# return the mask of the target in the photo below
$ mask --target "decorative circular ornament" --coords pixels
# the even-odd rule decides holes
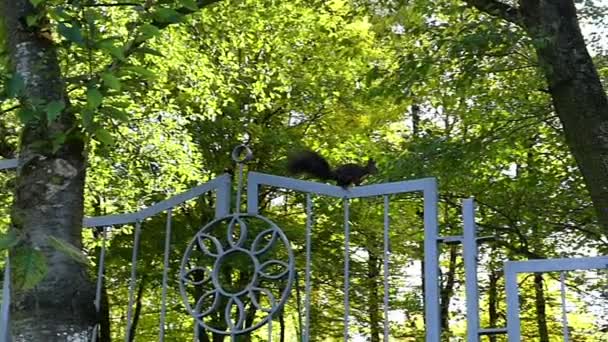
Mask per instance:
[[[195,236],[186,249],[180,268],[180,290],[187,310],[202,327],[212,332],[225,335],[239,335],[258,329],[269,321],[282,307],[289,297],[295,276],[295,263],[289,240],[277,225],[263,216],[246,214],[232,214],[215,220],[204,226]],[[246,326],[247,315],[254,308],[256,313],[253,323]]]

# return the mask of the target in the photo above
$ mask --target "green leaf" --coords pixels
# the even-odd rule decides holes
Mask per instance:
[[[145,47],[141,47],[134,50],[134,52],[139,53],[154,55],[160,57],[164,57],[164,56],[160,51],[150,48]]]
[[[153,17],[159,22],[164,23],[176,23],[180,21],[182,16],[176,11],[174,9],[168,8],[159,8],[153,13]]]
[[[25,84],[23,79],[20,74],[15,74],[10,77],[6,86],[6,92],[7,96],[11,98],[15,97],[20,96],[25,88]]]
[[[28,15],[26,18],[26,23],[28,27],[32,27],[34,26],[38,23],[38,19],[39,19],[37,15]]]
[[[145,24],[139,27],[139,29],[141,35],[138,39],[138,41],[143,41],[151,38],[159,34],[160,32],[159,28],[157,26],[149,24]]]
[[[87,91],[87,108],[93,110],[99,107],[101,104],[103,100],[103,96],[100,91],[96,88],[94,87],[90,87]]]
[[[26,290],[33,288],[45,277],[48,271],[48,267],[44,255],[38,250],[31,247],[21,247],[16,249],[11,259],[12,262],[14,283],[17,289]]]
[[[132,72],[140,75],[148,79],[153,80],[156,78],[156,74],[153,72],[141,66],[127,66],[129,67],[124,67],[123,70]]]
[[[11,229],[4,234],[0,234],[0,251],[8,249],[14,246],[19,242],[19,238],[16,233],[15,230]]]
[[[59,149],[65,142],[67,135],[64,133],[57,133],[57,134],[53,136],[52,145],[52,149],[53,153],[56,153]]]
[[[28,107],[23,107],[18,110],[17,115],[20,120],[22,124],[26,124],[31,121],[37,118],[37,114],[35,111]]]
[[[46,105],[45,110],[48,122],[53,122],[61,113],[65,107],[65,103],[62,101],[51,101]]]
[[[70,21],[74,19],[70,14],[66,12],[64,7],[60,6],[56,6],[58,7],[53,7],[49,9],[49,13],[52,18],[58,21],[61,19]]]
[[[35,7],[36,7],[42,3],[46,1],[47,0],[30,0],[30,3]]]
[[[97,140],[107,145],[114,145],[115,142],[113,136],[106,130],[102,128],[99,128],[99,129],[95,131],[95,136]]]
[[[93,122],[94,111],[90,109],[84,109],[82,113],[83,126],[87,129],[89,130],[90,129]]]
[[[107,72],[103,72],[105,73],[102,73],[101,77],[105,85],[109,88],[119,91],[121,90],[121,84],[120,80],[116,76],[111,73]]]
[[[63,23],[59,23],[58,26],[58,32],[68,40],[80,46],[84,46],[84,39],[81,30],[78,26],[75,25],[67,26]]]
[[[62,252],[75,261],[85,265],[89,265],[89,260],[85,254],[75,246],[64,240],[53,236],[48,236],[49,244],[59,251]]]
[[[116,58],[120,60],[124,60],[125,59],[124,50],[121,46],[115,45],[112,41],[112,40],[107,39],[102,41],[97,44],[102,50],[104,50]]]
[[[181,5],[188,9],[192,11],[196,11],[199,9],[197,4],[196,1],[192,0],[180,0]]]
[[[112,107],[108,108],[104,108],[108,111],[108,115],[113,118],[117,119],[123,122],[128,122],[129,120],[129,115],[123,111],[115,108],[110,108]]]

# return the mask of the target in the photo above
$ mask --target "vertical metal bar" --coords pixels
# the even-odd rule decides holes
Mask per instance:
[[[268,323],[268,341],[271,342],[272,342],[272,338],[273,336],[272,331],[273,333],[272,326],[272,317],[270,317]]]
[[[255,175],[250,173],[248,176],[247,187],[247,212],[250,214],[258,214],[258,196],[259,184]]]
[[[168,274],[169,262],[170,244],[171,236],[172,210],[170,207],[167,211],[165,242],[164,257],[163,274],[161,296],[161,307],[160,320],[159,341],[164,341],[165,327],[166,305],[167,290]]]
[[[215,217],[218,218],[228,215],[230,211],[230,204],[231,198],[230,200],[231,190],[231,182],[227,177],[226,181],[222,182],[216,190],[216,198]]]
[[[297,319],[297,323],[296,334],[300,333],[299,334],[301,338],[300,341],[305,341],[304,338],[305,335],[302,323],[302,310],[301,305],[300,284],[299,274],[296,269],[295,273],[296,291],[296,301]],[[297,330],[300,329],[299,331]]]
[[[141,220],[136,220],[134,243],[132,255],[132,261],[130,282],[129,287],[129,298],[127,316],[127,323],[125,337],[125,341],[129,342],[130,338],[130,330],[132,322],[133,307],[134,297],[134,290],[136,282],[136,275],[137,257],[140,239],[141,227]]]
[[[389,316],[388,318],[389,310],[389,250],[390,246],[389,235],[389,228],[390,224],[389,217],[389,198],[386,194],[384,197],[384,229],[383,268],[384,301],[384,342],[389,342]]]
[[[424,255],[425,267],[424,265],[425,287],[425,311],[426,333],[426,342],[439,342],[441,337],[439,294],[439,277],[438,273],[439,269],[438,248],[438,228],[437,207],[438,203],[437,184],[435,179],[431,184],[424,189]]]
[[[519,299],[517,279],[517,272],[511,268],[513,267],[511,263],[507,261],[504,266],[505,272],[505,283],[507,306],[507,333],[509,342],[521,342],[521,331],[519,313]]]
[[[311,233],[313,220],[312,217],[312,203],[311,194],[307,192],[306,197],[306,213],[307,217],[306,226],[306,254],[305,277],[305,325],[303,331],[303,336],[302,340],[306,342],[310,339],[310,323],[311,289],[311,239],[312,241]]]
[[[10,342],[11,338],[9,329],[10,313],[10,306],[11,296],[10,292],[11,274],[10,258],[7,251],[7,256],[5,264],[4,276],[3,280],[2,299],[2,304],[0,308],[0,341],[5,342]]]
[[[569,342],[569,331],[567,314],[566,301],[566,293],[565,276],[565,272],[560,272],[560,288],[561,296],[562,312],[562,316],[563,332],[564,342]]]
[[[197,319],[194,319],[194,333],[193,331],[194,342],[199,342],[199,325]]]
[[[348,198],[344,198],[343,202],[344,212],[344,219],[345,241],[345,248],[344,281],[344,308],[345,312],[344,317],[344,341],[347,342],[349,339],[349,318],[350,310],[349,293],[350,281],[349,277],[350,275],[349,271],[350,261],[349,257],[350,251],[349,247],[350,241],[349,213],[349,202]]]
[[[99,315],[101,307],[101,303],[102,289],[104,280],[105,257],[106,253],[107,227],[103,226],[102,229],[102,244],[100,252],[99,261],[98,272],[96,286],[96,295],[94,303],[96,311]],[[94,330],[93,337],[93,341],[96,341],[99,331],[100,327],[99,323],[97,323]]]
[[[464,199],[462,210],[464,230],[463,241],[463,255],[465,271],[466,302],[467,322],[467,342],[479,342],[479,331],[480,327],[479,320],[479,300],[477,270],[477,260],[478,248],[476,232],[475,217],[475,208],[473,198]]]
[[[243,175],[243,171],[244,167],[243,163],[238,163],[238,179],[237,190],[235,206],[235,214],[239,214],[241,210],[241,197],[242,191]]]

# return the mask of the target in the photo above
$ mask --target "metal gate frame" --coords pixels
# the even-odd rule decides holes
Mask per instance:
[[[478,242],[488,238],[476,236],[474,199],[464,199],[462,210],[464,229],[463,236],[439,236],[438,221],[438,193],[436,178],[429,178],[389,183],[368,185],[345,189],[336,186],[255,172],[248,172],[247,209],[249,214],[258,214],[258,188],[263,185],[305,192],[307,196],[307,211],[310,212],[311,194],[322,195],[345,200],[345,274],[348,275],[348,199],[365,197],[383,196],[385,207],[385,231],[389,227],[388,206],[388,195],[409,192],[422,192],[424,201],[424,222],[425,300],[426,342],[439,342],[441,335],[439,300],[439,265],[438,244],[442,242],[459,242],[463,244],[463,255],[465,270],[467,326],[467,342],[478,342],[481,335],[498,334],[508,334],[508,342],[520,342],[521,336],[519,298],[517,276],[521,273],[558,272],[563,271],[601,269],[608,268],[608,256],[517,261],[505,261],[504,265],[507,309],[507,327],[482,329],[479,325],[479,300],[477,272]],[[208,182],[137,212],[88,218],[83,220],[83,227],[105,227],[124,224],[134,223],[138,225],[147,218],[166,210],[170,216],[171,209],[188,200],[207,192],[214,191],[218,197],[215,210],[216,217],[221,217],[230,213],[231,179],[230,175],[223,175]],[[10,265],[7,257],[4,282],[2,291],[4,296],[0,308],[0,341],[9,341]],[[345,337],[348,338],[348,281],[345,283]],[[0,160],[0,170],[17,168],[18,164],[16,159]],[[311,218],[307,219],[306,236],[310,242]],[[137,260],[137,248],[133,252],[133,266]],[[98,277],[97,294],[99,296],[101,277]],[[310,302],[306,304],[306,315],[308,316]],[[385,320],[385,340],[387,337],[387,324]],[[385,295],[385,311],[389,305]],[[102,262],[99,271],[101,275],[104,267]],[[237,203],[240,197],[240,177]],[[162,326],[159,339],[163,340]],[[102,260],[106,249],[102,248]],[[129,290],[133,291],[133,279]],[[98,296],[95,305],[100,305]],[[166,273],[163,282],[166,287]],[[170,221],[166,227],[170,231]],[[134,239],[138,240],[138,231]],[[132,278],[136,275],[133,270]]]
[[[519,299],[518,286],[517,277],[519,273],[537,273],[600,269],[608,269],[608,256],[600,256],[598,257],[564,258],[535,260],[517,261],[507,261],[504,266],[506,287],[507,315],[507,333],[509,342],[521,342],[521,329]],[[568,341],[567,332],[567,328],[564,333],[565,341]]]

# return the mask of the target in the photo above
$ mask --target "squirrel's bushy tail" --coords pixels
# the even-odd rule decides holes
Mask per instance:
[[[336,176],[329,164],[322,156],[315,152],[306,150],[291,154],[288,158],[288,171],[293,174],[300,174],[304,173],[323,180],[336,180]]]

